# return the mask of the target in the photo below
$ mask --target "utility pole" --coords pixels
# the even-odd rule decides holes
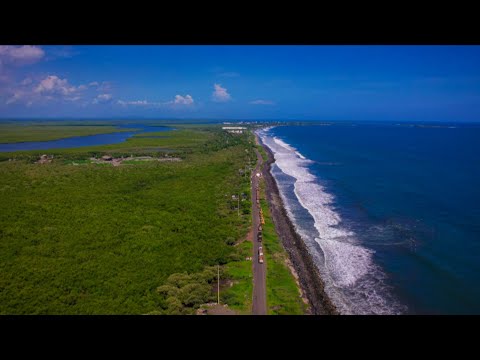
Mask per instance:
[[[217,287],[218,285],[217,292],[217,305],[219,304],[220,300],[219,293],[220,289],[219,280],[219,265],[217,265],[218,272],[217,273]]]
[[[237,203],[237,209],[238,217],[240,215],[239,212],[239,207],[240,199],[239,201],[240,195],[241,194],[238,194]]]

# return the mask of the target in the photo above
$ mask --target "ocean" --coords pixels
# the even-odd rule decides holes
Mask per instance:
[[[306,245],[325,283],[326,292],[342,314],[480,314],[480,124],[419,123],[415,124],[358,122],[326,125],[279,126],[258,131],[260,138],[274,152],[275,160],[271,171],[277,183],[288,214]]]

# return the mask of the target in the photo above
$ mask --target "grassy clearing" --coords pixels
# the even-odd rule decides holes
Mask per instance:
[[[114,126],[103,126],[99,125],[95,126],[65,125],[28,125],[30,126],[7,124],[0,124],[0,143],[10,143],[36,141],[46,141],[78,136],[83,136],[119,132],[131,131],[133,129],[119,129]]]
[[[212,140],[214,134],[211,130],[207,130],[203,128],[197,129],[179,128],[178,130],[166,132],[154,132],[137,134],[133,138],[129,139],[124,143],[126,147],[130,147],[133,143],[136,146],[155,146],[157,138],[150,138],[153,136],[161,136],[162,142],[162,146],[173,149],[182,149],[195,148],[200,145],[204,144],[207,140]],[[128,144],[129,140],[131,144]]]
[[[147,138],[135,137],[121,144],[88,148],[47,151],[56,156],[51,164],[33,164],[39,152],[22,152],[6,154],[18,160],[0,162],[0,304],[0,314],[100,314],[193,313],[200,303],[211,301],[212,285],[211,267],[221,263],[223,276],[237,282],[222,295],[222,301],[241,311],[248,309],[251,298],[251,262],[244,260],[249,244],[232,245],[245,236],[250,224],[251,197],[241,203],[241,216],[237,216],[236,203],[230,197],[248,187],[248,177],[239,176],[239,171],[254,154],[246,136],[230,135],[214,129],[184,129],[169,133],[168,138]],[[175,155],[183,158],[182,162],[139,162],[135,165],[115,167],[90,164],[86,160],[93,154],[117,153],[127,155],[131,152],[159,155],[158,148],[173,147]],[[83,160],[82,166],[73,166],[69,160]]]
[[[304,314],[306,311],[306,307],[300,296],[300,292],[293,276],[286,264],[288,256],[279,239],[272,221],[267,202],[265,199],[265,183],[262,179],[260,183],[260,193],[261,199],[260,201],[265,220],[263,227],[263,242],[265,249],[265,253],[267,268],[266,278],[268,314],[279,315],[287,315]]]
[[[238,245],[237,260],[226,264],[223,274],[223,277],[232,280],[232,286],[226,289],[221,292],[221,302],[229,304],[229,307],[235,310],[240,314],[250,314],[252,306],[253,287],[252,260],[244,260],[248,257],[251,257],[253,245],[250,241],[246,241]]]

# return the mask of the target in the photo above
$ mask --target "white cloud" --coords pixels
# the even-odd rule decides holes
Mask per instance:
[[[20,101],[26,97],[26,92],[21,90],[14,90],[12,96],[6,100],[5,104],[11,104]]]
[[[4,87],[6,83],[9,88],[13,87],[15,82],[14,69],[16,67],[35,63],[44,57],[45,53],[40,47],[32,46],[12,46],[0,45],[0,84]],[[0,95],[7,93],[9,92],[4,89],[0,88]]]
[[[34,46],[27,45],[23,46],[0,46],[0,64],[5,64],[9,63],[17,65],[23,65],[35,63],[44,57],[45,53],[40,47]]]
[[[111,91],[113,86],[112,87],[112,82],[107,81],[97,82],[99,81],[95,81],[88,83],[88,87],[96,88],[97,91],[103,93],[107,93]]]
[[[183,107],[189,107],[194,104],[194,100],[191,95],[186,95],[184,96],[180,95],[176,95],[174,99],[170,101],[162,102],[152,102],[145,100],[132,100],[128,101],[122,100],[117,100],[116,102],[117,104],[125,107],[128,106],[140,106],[149,107],[164,108],[169,107],[173,109]]]
[[[80,99],[83,93],[87,88],[85,85],[75,86],[70,84],[67,79],[63,79],[55,75],[50,75],[42,79],[34,81],[32,78],[28,77],[16,84],[11,86],[8,90],[6,104],[18,103],[22,103],[29,106],[35,103],[56,100],[76,101]]]
[[[217,102],[226,102],[230,100],[231,99],[231,95],[228,93],[227,89],[223,87],[219,84],[214,84],[214,89],[215,89],[212,95],[213,96],[213,100]]]
[[[105,103],[106,103],[111,101],[113,97],[112,94],[105,93],[97,96],[93,101],[94,104]]]
[[[174,100],[165,102],[152,102],[145,100],[133,100],[129,101],[119,100],[118,99],[117,104],[124,106],[153,106],[157,107],[168,106],[189,106],[194,104],[194,99],[189,95],[181,96],[183,95],[176,95]]]
[[[97,91],[104,93],[111,92],[112,88],[113,87],[111,82],[107,81],[103,81],[102,83],[97,86]]]
[[[62,79],[54,75],[48,75],[45,79],[41,80],[38,86],[34,90],[34,92],[39,93],[46,93],[55,94],[68,95],[78,91],[78,88],[69,84],[67,79]]]
[[[101,94],[96,98],[103,100],[108,100],[112,99],[112,95],[110,94]]]
[[[82,99],[82,97],[77,95],[78,96],[76,96],[65,98],[65,100],[70,101],[77,101],[81,99]]]
[[[260,99],[252,101],[251,100],[250,104],[259,105],[275,105],[275,102],[269,100],[265,100]]]
[[[117,103],[123,106],[131,105],[136,106],[143,106],[152,105],[152,103],[150,103],[146,100],[142,100],[128,101],[118,100]]]
[[[185,105],[192,105],[194,102],[193,98],[189,95],[187,94],[186,96],[176,95],[174,100],[174,104]]]
[[[100,91],[100,87],[104,86],[109,86],[109,82],[95,82],[87,84],[80,84],[77,86],[72,84],[66,79],[53,74],[39,78],[35,76],[27,77],[22,80],[14,81],[12,80],[8,86],[0,86],[0,103],[8,104],[22,104],[28,106],[50,102],[65,102],[74,103],[79,105],[86,104],[91,104],[110,103],[114,98],[111,91]],[[91,87],[97,85],[96,89]]]

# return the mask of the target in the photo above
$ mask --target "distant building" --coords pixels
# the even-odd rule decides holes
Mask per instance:
[[[248,128],[242,127],[222,127],[222,130],[224,130],[230,133],[244,133],[242,132]]]
[[[104,155],[103,157],[102,155],[102,160],[107,161],[112,161],[112,156],[108,155]]]

